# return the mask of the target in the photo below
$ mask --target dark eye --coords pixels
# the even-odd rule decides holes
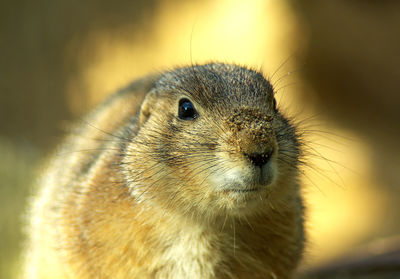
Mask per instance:
[[[185,98],[184,98],[179,101],[179,106],[178,115],[180,119],[187,120],[192,120],[198,117],[198,115],[196,110],[194,107],[193,103],[189,100]]]
[[[275,98],[273,98],[273,108],[276,113],[277,111],[277,103]]]

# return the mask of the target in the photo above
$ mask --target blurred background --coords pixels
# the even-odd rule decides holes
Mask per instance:
[[[384,249],[381,244],[400,233],[400,85],[400,1],[358,1],[224,0],[191,0],[122,0],[116,1],[36,0],[0,1],[0,274],[0,278],[15,278],[20,269],[19,255],[23,244],[22,218],[26,213],[26,203],[42,163],[67,132],[66,127],[75,119],[83,115],[111,93],[137,77],[175,66],[212,61],[233,62],[261,69],[273,82],[281,108],[300,122],[305,133],[307,161],[302,179],[307,208],[308,246],[302,268],[314,267],[339,259],[361,247],[373,243],[374,249]]]

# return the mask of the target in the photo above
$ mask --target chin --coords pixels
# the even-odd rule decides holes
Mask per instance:
[[[240,167],[231,168],[224,172],[216,173],[208,179],[211,186],[217,194],[221,203],[221,207],[226,208],[227,212],[245,214],[249,211],[251,212],[258,208],[262,208],[267,203],[268,193],[275,183],[277,173],[272,164],[268,164],[261,169],[248,168],[238,168]]]
[[[220,205],[220,207],[225,209],[225,213],[235,215],[247,215],[255,212],[257,208],[261,208],[265,205],[268,194],[268,188],[264,185],[254,184],[254,183],[239,187],[237,183],[234,183],[225,185],[217,191],[218,198]]]

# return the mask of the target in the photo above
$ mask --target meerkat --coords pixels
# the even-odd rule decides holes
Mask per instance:
[[[74,129],[51,161],[40,182],[38,193],[34,196],[30,212],[29,239],[26,256],[25,278],[161,278],[265,278],[291,278],[302,256],[305,239],[303,225],[303,208],[298,179],[298,168],[301,145],[295,125],[282,114],[276,104],[273,86],[259,71],[233,64],[212,63],[178,68],[140,79],[110,97]]]

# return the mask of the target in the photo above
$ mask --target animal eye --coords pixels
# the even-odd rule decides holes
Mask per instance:
[[[185,120],[192,120],[198,117],[198,115],[196,110],[194,107],[193,103],[189,100],[185,98],[184,98],[179,101],[179,105],[178,114],[179,118]]]

